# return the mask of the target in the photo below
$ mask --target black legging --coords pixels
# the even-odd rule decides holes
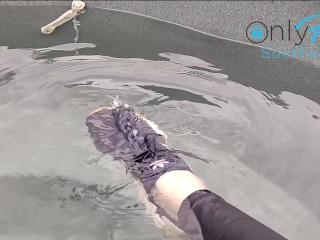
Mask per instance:
[[[264,225],[228,203],[218,195],[207,190],[201,190],[195,192],[185,199],[178,213],[179,222],[181,218],[185,225],[180,227],[186,232],[195,232],[194,226],[199,224],[201,229],[203,239],[206,240],[285,240],[287,239]],[[192,209],[192,215],[194,214],[198,222],[197,224],[189,224],[185,213],[186,212],[182,207],[187,205]],[[192,226],[193,230],[191,231],[187,229]],[[191,239],[200,239],[197,237],[191,237]]]

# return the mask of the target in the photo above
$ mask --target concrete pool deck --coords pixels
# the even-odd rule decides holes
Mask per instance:
[[[103,8],[107,8],[138,13],[179,24],[201,31],[221,37],[251,44],[246,35],[246,28],[251,22],[260,21],[269,26],[281,25],[285,30],[284,34],[285,38],[283,42],[280,38],[270,41],[269,37],[262,44],[272,49],[284,51],[291,50],[294,44],[286,39],[286,30],[289,18],[293,25],[298,23],[302,19],[308,16],[316,14],[320,12],[320,1],[221,1],[85,1],[88,7]],[[28,5],[37,6],[41,5],[70,6],[72,1],[1,1],[0,5]],[[308,38],[304,43],[306,48],[302,50],[309,52],[312,48],[320,53],[320,40],[317,40],[315,45],[311,46]],[[320,67],[320,56],[313,60],[304,53],[302,60],[313,63],[315,66]]]

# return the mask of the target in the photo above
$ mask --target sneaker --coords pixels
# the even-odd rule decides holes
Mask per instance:
[[[99,109],[87,117],[86,124],[91,137],[98,151],[104,154],[108,154],[114,157],[114,159],[121,160],[129,172],[144,185],[145,190],[149,192],[152,188],[159,177],[165,173],[174,170],[187,170],[191,171],[190,167],[172,150],[167,145],[166,138],[166,134],[158,128],[158,126],[135,111],[129,105],[121,103],[113,107]]]

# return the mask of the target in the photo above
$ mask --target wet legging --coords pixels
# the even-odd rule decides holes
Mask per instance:
[[[217,195],[207,190],[201,190],[193,193],[185,200],[182,206],[187,205],[189,209],[191,208],[201,228],[202,236],[204,240],[285,240],[287,239],[277,233],[233,206]],[[181,207],[178,214],[178,217],[183,220],[188,218],[183,215],[185,211]],[[196,224],[189,224],[189,226],[193,226]],[[189,228],[184,226],[181,228]]]

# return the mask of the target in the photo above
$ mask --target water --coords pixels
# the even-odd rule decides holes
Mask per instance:
[[[209,61],[197,51],[176,49],[161,49],[161,36],[154,42],[150,32],[137,42],[134,36],[118,30],[116,34],[103,36],[107,43],[89,39],[92,35],[85,32],[89,20],[81,19],[79,43],[74,43],[74,32],[72,24],[50,38],[36,35],[18,43],[16,39],[9,43],[2,39],[0,50],[0,166],[0,239],[143,239],[164,239],[164,232],[155,226],[152,218],[139,199],[135,185],[120,163],[98,153],[90,140],[84,122],[86,117],[93,109],[111,104],[117,95],[124,101],[134,106],[136,110],[155,122],[167,133],[170,147],[188,151],[208,160],[208,163],[189,157],[184,157],[196,174],[202,178],[210,188],[244,211],[290,239],[320,239],[319,224],[320,214],[319,195],[320,183],[318,174],[319,170],[320,107],[317,101],[317,85],[311,85],[318,72],[306,73],[304,65],[291,75],[299,80],[306,79],[313,88],[303,96],[305,88],[284,81],[276,66],[271,66],[280,78],[275,78],[271,70],[269,75],[256,76],[256,84],[249,70],[253,67],[227,57],[228,41],[213,39],[213,58]],[[145,29],[156,24],[150,20],[140,20],[133,16],[112,13],[113,23],[101,9],[92,12],[96,17],[95,21],[108,18],[110,29],[127,28],[130,21],[142,21]],[[176,28],[182,46],[196,49],[195,44],[208,47],[200,34]],[[270,65],[261,66],[258,61],[254,69],[271,69]],[[142,49],[138,47],[145,37],[149,45]],[[156,32],[163,32],[164,24],[160,22]],[[123,25],[117,17],[131,19]],[[273,86],[261,81],[274,81]],[[235,68],[241,66],[241,70],[237,75]],[[126,35],[126,39],[120,38],[118,34]],[[29,15],[23,7],[23,14]],[[292,68],[300,65],[294,62]],[[218,53],[215,46],[221,47]],[[236,44],[232,51],[238,50]],[[243,48],[244,52],[253,50]],[[97,29],[102,26],[95,24]]]

